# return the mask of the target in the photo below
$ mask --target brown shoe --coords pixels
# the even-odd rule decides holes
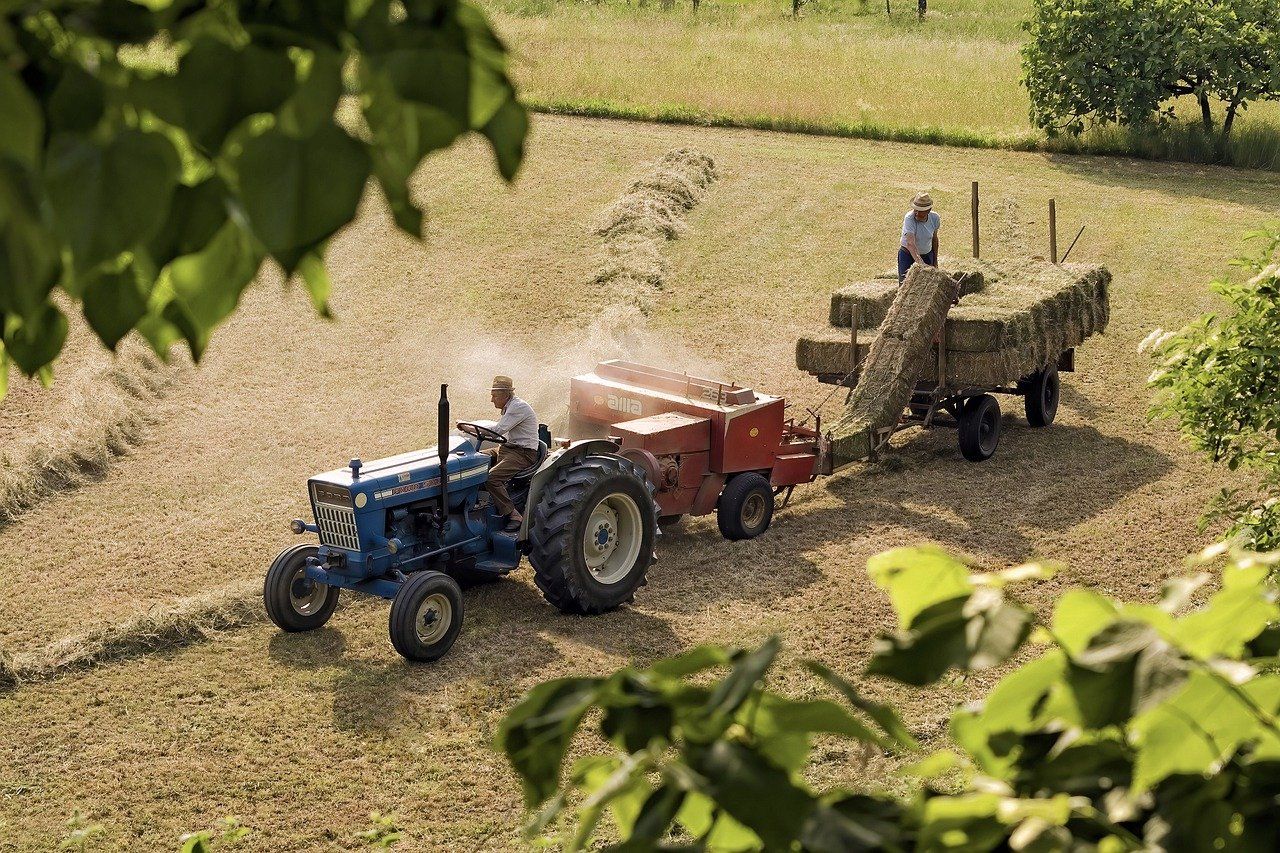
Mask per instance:
[[[505,518],[508,518],[504,527],[504,532],[518,532],[524,519],[517,513],[513,513]]]

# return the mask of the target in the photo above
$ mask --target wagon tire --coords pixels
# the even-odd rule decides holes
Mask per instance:
[[[757,473],[744,473],[736,476],[726,485],[717,502],[717,520],[721,534],[727,539],[733,541],[751,539],[764,533],[770,525],[775,506],[774,492],[768,479]]]
[[[269,617],[276,626],[287,632],[301,632],[315,630],[327,623],[336,608],[339,598],[339,588],[307,579],[305,572],[307,558],[318,555],[318,546],[300,543],[285,549],[275,558],[266,575],[263,594],[264,606]]]
[[[985,394],[968,399],[960,414],[958,429],[959,446],[965,458],[974,462],[984,461],[994,455],[998,446],[1001,430],[1001,413],[998,401],[991,395]]]
[[[534,571],[534,581],[548,602],[564,613],[592,615],[612,610],[632,600],[654,558],[658,509],[653,497],[654,488],[642,469],[622,457],[610,455],[588,455],[557,470],[538,498],[529,527],[529,559]]]
[[[1026,418],[1031,427],[1037,428],[1045,427],[1053,423],[1058,408],[1060,393],[1060,379],[1056,365],[1051,365],[1018,381],[1018,389],[1024,396]]]
[[[463,602],[461,588],[455,580],[444,573],[429,570],[415,573],[402,585],[392,602],[389,618],[389,637],[396,651],[406,659],[419,662],[433,662],[448,652],[461,630],[463,619]]]

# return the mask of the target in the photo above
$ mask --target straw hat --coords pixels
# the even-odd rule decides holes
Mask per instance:
[[[927,193],[920,193],[913,198],[912,205],[913,209],[917,211],[927,211],[931,209],[933,205],[932,197]]]
[[[494,377],[491,389],[491,391],[504,391],[509,393],[513,392],[514,388],[512,379],[507,376],[499,375]]]

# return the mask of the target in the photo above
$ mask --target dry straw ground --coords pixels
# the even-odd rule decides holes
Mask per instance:
[[[154,605],[259,581],[273,554],[292,541],[284,522],[306,511],[304,479],[315,471],[431,443],[437,382],[451,381],[456,412],[484,416],[490,375],[509,372],[546,418],[563,423],[567,376],[626,343],[593,344],[596,214],[667,150],[690,145],[714,158],[721,173],[677,241],[667,242],[668,286],[626,347],[676,368],[710,371],[812,404],[827,392],[792,366],[795,338],[826,321],[832,289],[890,265],[906,200],[920,188],[933,193],[943,218],[942,252],[957,253],[967,242],[968,181],[980,180],[988,201],[1019,200],[983,231],[989,253],[1043,252],[1045,200],[1057,197],[1060,223],[1090,223],[1072,259],[1106,263],[1114,275],[1109,333],[1083,347],[1054,428],[1033,431],[1011,416],[997,457],[979,466],[961,460],[951,433],[901,435],[897,455],[801,489],[764,538],[729,545],[704,518],[668,536],[637,606],[600,618],[566,618],[543,604],[526,572],[468,593],[466,625],[452,654],[434,666],[406,665],[388,647],[385,605],[346,606],[315,635],[283,636],[261,623],[167,651],[142,653],[0,694],[0,846],[46,850],[77,807],[103,826],[99,849],[170,849],[180,833],[237,813],[256,831],[247,850],[349,849],[372,809],[399,813],[413,850],[519,848],[519,787],[488,745],[501,714],[532,683],[564,673],[598,672],[702,642],[752,642],[779,631],[790,656],[814,655],[853,675],[892,616],[863,573],[867,556],[897,544],[931,539],[999,566],[1040,554],[1066,557],[1071,570],[1040,593],[1044,602],[1060,584],[1085,583],[1117,595],[1150,599],[1184,556],[1207,541],[1193,521],[1220,478],[1184,450],[1170,429],[1145,421],[1147,363],[1134,350],[1152,326],[1172,327],[1213,303],[1203,283],[1242,247],[1238,236],[1271,213],[1280,178],[1225,170],[882,144],[832,139],[539,117],[517,188],[505,190],[477,145],[435,159],[417,185],[432,214],[427,246],[398,237],[377,204],[333,244],[337,324],[315,319],[303,294],[267,277],[246,296],[242,313],[216,338],[205,363],[151,405],[151,437],[112,465],[101,479],[47,497],[0,530],[0,644],[19,659],[67,636],[101,636]],[[919,730],[936,735],[951,704],[981,688],[972,684],[904,698]],[[816,776],[847,777],[852,758],[836,748],[820,750]],[[859,778],[882,782],[887,766],[876,759]],[[807,677],[787,672],[784,689],[811,690]]]

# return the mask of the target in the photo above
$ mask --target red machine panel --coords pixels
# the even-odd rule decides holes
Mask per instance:
[[[812,482],[815,476],[815,470],[816,456],[812,451],[781,454],[775,459],[771,476],[771,486],[788,486]]]
[[[642,448],[657,456],[708,451],[711,446],[710,419],[703,417],[697,417],[677,412],[666,412],[611,425],[610,432],[622,438],[622,446]]]
[[[753,406],[745,406],[726,414],[726,426],[722,458],[717,470],[726,473],[754,470],[768,470],[773,466],[775,452],[782,440],[784,401],[779,398]]]

